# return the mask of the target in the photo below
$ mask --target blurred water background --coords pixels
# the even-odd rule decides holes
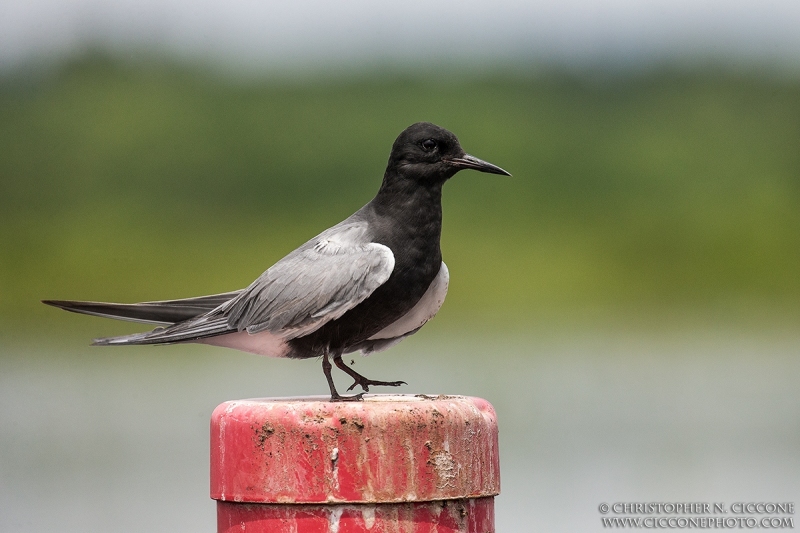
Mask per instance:
[[[207,294],[242,288],[287,251],[366,204],[378,188],[391,143],[402,128],[422,119],[454,130],[467,151],[510,170],[513,179],[462,172],[445,187],[442,249],[452,275],[447,301],[436,320],[393,350],[356,361],[356,369],[372,377],[406,381],[403,391],[484,396],[497,407],[501,430],[502,495],[497,499],[497,531],[601,531],[599,504],[621,501],[800,501],[800,68],[800,10],[792,2],[655,2],[648,8],[625,2],[500,3],[493,10],[467,3],[449,20],[445,2],[421,17],[425,3],[409,2],[407,10],[360,10],[358,1],[336,12],[313,3],[293,9],[208,2],[196,10],[178,1],[151,4],[35,1],[0,8],[0,228],[0,531],[214,531],[214,504],[208,497],[208,416],[226,399],[324,393],[319,363],[271,360],[210,347],[89,349],[89,338],[135,331],[137,326],[64,313],[39,304],[41,298],[140,301]]]

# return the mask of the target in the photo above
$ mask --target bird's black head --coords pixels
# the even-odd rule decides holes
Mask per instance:
[[[463,169],[473,169],[483,172],[510,176],[509,173],[498,167],[465,153],[454,134],[443,128],[427,122],[418,122],[405,129],[394,142],[387,167],[387,174],[399,174],[423,183],[442,183]]]

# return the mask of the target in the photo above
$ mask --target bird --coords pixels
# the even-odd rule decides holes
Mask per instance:
[[[448,290],[449,272],[441,257],[442,186],[460,170],[471,169],[490,174],[512,176],[506,170],[466,153],[453,133],[429,122],[418,122],[404,129],[393,143],[383,180],[375,197],[350,217],[315,236],[275,263],[244,289],[207,296],[127,304],[68,300],[41,300],[45,304],[77,313],[157,325],[152,331],[94,340],[93,345],[105,346],[197,343],[231,348],[260,355],[298,359],[320,358],[332,401],[360,401],[371,386],[401,386],[406,382],[370,380],[346,365],[341,356],[359,351],[365,355],[389,348],[416,332],[440,310]],[[332,378],[333,364],[355,380],[348,392],[359,386],[363,392],[351,395],[339,395]]]

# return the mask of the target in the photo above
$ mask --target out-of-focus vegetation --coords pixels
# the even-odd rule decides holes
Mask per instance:
[[[695,308],[752,313],[774,306],[794,310],[800,305],[800,81],[718,72],[658,72],[598,80],[551,72],[424,77],[382,73],[323,80],[288,81],[265,78],[231,81],[210,73],[163,63],[123,63],[89,57],[31,81],[12,74],[0,80],[0,318],[5,329],[32,323],[54,325],[70,319],[38,302],[41,297],[131,301],[189,296],[241,288],[292,248],[366,203],[377,190],[392,141],[405,126],[424,119],[454,130],[468,152],[508,169],[513,179],[463,171],[446,186],[443,249],[453,279],[442,317],[494,316],[498,322],[565,317],[590,309],[634,315]]]

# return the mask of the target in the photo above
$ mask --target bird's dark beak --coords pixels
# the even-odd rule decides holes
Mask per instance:
[[[511,174],[497,166],[470,155],[466,154],[460,157],[443,160],[447,163],[459,169],[473,169],[482,172],[510,176]]]

